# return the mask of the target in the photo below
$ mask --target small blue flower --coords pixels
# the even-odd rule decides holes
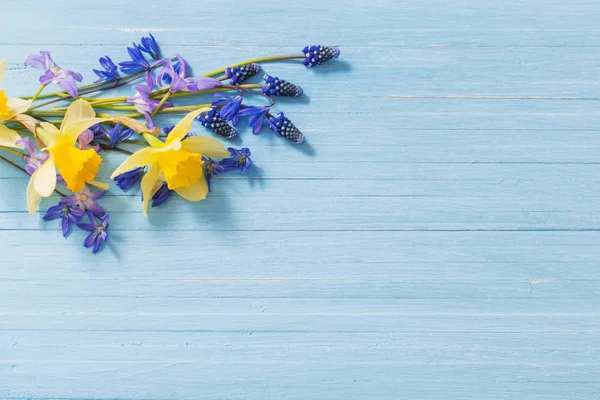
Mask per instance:
[[[239,114],[243,98],[241,93],[234,97],[228,96],[222,93],[214,93],[210,96],[214,98],[218,98],[220,99],[215,101],[211,104],[214,106],[221,107],[220,116],[227,121],[232,121],[232,125],[237,125],[240,116]]]
[[[329,60],[338,58],[340,54],[340,50],[338,48],[334,47],[315,45],[304,47],[303,51],[302,51],[305,56],[303,63],[305,66],[310,67],[318,66],[324,63]]]
[[[255,75],[261,70],[261,66],[255,62],[250,64],[243,65],[232,68],[227,68],[225,72],[225,77],[230,78],[230,85],[237,85]]]
[[[157,192],[156,192],[152,198],[152,207],[157,207],[164,203],[170,196],[172,192],[168,187],[167,183],[165,182]]]
[[[122,72],[127,74],[134,73],[142,71],[151,71],[151,66],[145,58],[142,53],[138,47],[134,42],[133,47],[127,47],[127,50],[132,60],[119,63]]]
[[[163,133],[167,135],[174,129],[175,125],[173,125],[163,128]]]
[[[89,211],[100,218],[105,215],[105,209],[95,201],[101,199],[104,195],[106,191],[92,192],[87,184],[83,189],[75,193],[71,196],[66,196],[61,199],[60,204],[72,207],[76,207],[83,211]]]
[[[99,70],[93,69],[94,73],[99,76],[100,79],[96,80],[94,83],[102,82],[119,81],[120,77],[117,67],[109,56],[100,57],[99,61],[104,70]]]
[[[226,168],[219,164],[212,159],[203,156],[202,159],[204,161],[203,168],[203,174],[207,183],[208,189],[211,192],[211,178],[216,175],[220,172],[224,172]]]
[[[264,75],[265,86],[261,89],[262,93],[268,96],[281,96],[298,97],[303,94],[303,89],[287,81],[279,79],[278,77],[273,77],[269,75]]]
[[[57,205],[50,207],[47,211],[43,218],[44,221],[49,221],[58,219],[62,219],[62,231],[63,237],[66,237],[70,229],[71,223],[77,224],[78,222],[84,214],[84,211],[76,207],[70,207],[67,205],[60,203]]]
[[[108,235],[107,231],[109,222],[109,214],[105,215],[99,223],[97,219],[92,213],[88,212],[86,214],[90,220],[90,224],[86,224],[80,223],[76,225],[81,229],[90,232],[84,242],[84,247],[88,248],[93,246],[92,253],[96,253],[99,249],[101,244],[107,241]]]
[[[225,138],[230,139],[234,139],[238,137],[237,133],[234,128],[227,124],[227,122],[221,117],[218,109],[216,106],[212,106],[211,110],[205,114],[201,114],[198,118],[202,125],[210,130],[215,133]]]
[[[270,110],[270,106],[259,107],[255,107],[246,107],[242,108],[239,114],[241,116],[250,116],[249,125],[253,128],[252,131],[255,135],[259,134],[262,128],[263,123],[266,117]]]
[[[123,191],[127,191],[140,182],[145,172],[145,167],[139,167],[135,169],[127,172],[126,172],[115,177],[114,180],[119,188],[123,190]]]
[[[182,75],[187,75],[187,62],[182,62],[179,58],[173,65],[173,69],[174,73],[181,76]],[[161,78],[163,82],[170,85],[173,79],[171,75],[169,74],[162,74],[158,77]],[[183,70],[182,72],[182,68],[183,66]]]
[[[250,158],[251,153],[248,148],[243,148],[239,150],[232,148],[228,148],[228,151],[232,154],[229,158],[221,160],[219,163],[223,168],[223,171],[230,171],[238,169],[242,174],[246,172],[248,168],[253,164]]]
[[[149,34],[149,37],[141,37],[141,45],[138,46],[139,50],[140,50],[150,55],[154,60],[158,60],[161,58],[160,51],[158,44],[152,34]]]
[[[119,121],[108,134],[109,140],[109,147],[113,148],[120,143],[131,138],[134,132],[131,128],[122,128]]]
[[[305,137],[294,125],[287,117],[285,117],[283,112],[279,112],[277,116],[269,118],[268,122],[271,128],[276,134],[294,142],[300,144],[305,141]]]

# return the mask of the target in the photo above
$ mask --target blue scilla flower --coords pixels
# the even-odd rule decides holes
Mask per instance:
[[[225,138],[230,139],[235,139],[238,135],[234,128],[229,125],[221,116],[217,107],[213,105],[211,109],[207,114],[202,114],[197,118],[203,126],[209,129],[213,132]]]
[[[225,76],[230,79],[230,85],[237,85],[249,78],[257,74],[261,70],[261,66],[255,62],[250,64],[243,65],[232,68],[227,68],[225,72]]]
[[[259,134],[262,128],[263,123],[266,117],[270,110],[270,106],[258,107],[250,106],[252,107],[245,107],[241,109],[239,115],[242,116],[250,116],[249,125],[253,128],[252,131],[255,135]]]
[[[143,71],[149,71],[151,68],[151,66],[145,58],[142,53],[139,47],[134,43],[132,47],[127,47],[127,50],[132,61],[126,61],[119,63],[122,72],[128,74]]]
[[[130,189],[138,184],[142,178],[145,172],[145,167],[139,167],[132,170],[121,174],[115,177],[114,180],[119,188],[125,191]]]
[[[202,156],[202,160],[204,161],[203,168],[203,174],[207,183],[208,189],[211,192],[211,178],[216,175],[220,172],[224,172],[225,168],[221,165],[213,160],[213,159]]]
[[[77,226],[81,229],[90,232],[88,236],[84,242],[84,247],[88,248],[93,246],[92,253],[96,253],[99,249],[101,244],[107,241],[108,235],[109,214],[105,214],[103,218],[99,222],[96,216],[89,212],[86,213],[91,224],[78,223]]]
[[[77,224],[81,218],[84,214],[84,211],[77,207],[71,207],[67,205],[60,203],[57,205],[50,207],[47,211],[43,218],[44,221],[49,221],[58,219],[62,219],[62,231],[63,237],[66,237],[70,229],[71,223]]]
[[[287,81],[268,75],[264,75],[263,80],[264,78],[265,86],[261,89],[262,93],[268,96],[281,96],[298,97],[303,94],[303,89]]]
[[[318,66],[324,63],[329,60],[338,58],[340,54],[340,50],[335,47],[323,46],[319,45],[305,46],[302,52],[305,56],[305,59],[303,60],[303,64],[308,67],[313,67]]]
[[[180,60],[178,57],[178,61],[176,61],[173,65],[173,69],[175,73],[179,75],[183,75],[187,74],[187,71],[188,67],[187,62],[181,58]],[[171,84],[171,83],[173,79],[170,74],[161,74],[160,78],[162,78],[162,81],[167,84]],[[182,70],[183,67],[183,74],[181,74]]]
[[[137,46],[140,50],[150,55],[154,60],[158,60],[161,58],[160,51],[158,44],[152,34],[149,34],[149,37],[141,37],[141,45]]]
[[[223,171],[241,170],[240,171],[242,174],[246,172],[249,167],[253,164],[250,158],[251,153],[248,148],[243,148],[239,150],[232,148],[227,148],[231,155],[229,158],[221,160],[219,163],[223,168]]]
[[[279,112],[276,117],[272,117],[267,120],[271,128],[276,134],[294,142],[300,144],[305,141],[305,137],[295,126],[284,114],[283,112]]]
[[[231,121],[234,126],[239,122],[240,115],[239,114],[243,97],[240,90],[240,94],[234,97],[229,96],[222,93],[215,93],[211,94],[211,97],[219,99],[212,103],[213,106],[221,107],[220,112],[220,116],[227,121]]]
[[[121,126],[120,122],[113,127],[113,129],[108,132],[109,141],[109,145],[112,149],[120,143],[129,139],[133,135],[134,131],[129,128],[125,128]]]
[[[105,70],[99,70],[93,69],[93,72],[100,78],[93,83],[103,82],[118,81],[120,77],[117,67],[109,56],[99,58],[99,62],[104,69]]]
[[[165,182],[161,187],[154,195],[152,198],[152,207],[157,207],[164,203],[170,196],[173,191],[169,189],[167,183]]]

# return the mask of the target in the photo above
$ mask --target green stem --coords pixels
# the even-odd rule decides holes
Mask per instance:
[[[151,114],[152,117],[154,117],[157,113],[167,101],[171,94],[171,92],[167,92],[162,98]]]
[[[0,150],[1,149],[5,151],[9,152],[17,156],[22,158],[24,155],[24,154],[18,151],[8,147],[2,146],[0,146]]]
[[[234,68],[243,65],[253,63],[276,61],[294,59],[301,59],[305,58],[305,54],[297,54],[295,55],[286,55],[274,56],[262,57],[248,60],[222,68],[212,71],[208,73],[204,74],[204,76],[212,76],[224,73],[227,68]]]
[[[43,91],[47,86],[47,84],[43,84],[45,85],[41,85],[37,92],[34,95],[31,99],[32,102],[36,100],[41,94]]]

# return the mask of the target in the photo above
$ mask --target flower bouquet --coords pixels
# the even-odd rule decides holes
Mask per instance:
[[[303,88],[277,77],[264,74],[262,83],[247,83],[262,70],[260,63],[299,59],[307,67],[315,67],[340,56],[337,47],[307,46],[299,54],[264,57],[246,61],[197,76],[190,76],[188,63],[179,53],[171,58],[164,58],[152,34],[127,49],[130,59],[117,64],[108,56],[99,58],[100,68],[92,71],[99,77],[93,84],[78,86],[83,80],[82,74],[60,68],[46,50],[28,57],[24,65],[41,71],[39,90],[33,96],[21,98],[9,97],[0,89],[0,152],[0,159],[31,176],[26,191],[27,208],[31,215],[38,210],[41,200],[55,193],[61,197],[58,204],[50,206],[43,217],[45,221],[59,220],[63,237],[67,236],[72,225],[89,232],[83,245],[96,253],[108,237],[109,215],[99,203],[109,185],[96,179],[103,160],[102,153],[112,151],[127,154],[127,158],[112,172],[111,177],[119,188],[125,191],[140,187],[144,216],[149,206],[156,207],[164,203],[173,192],[189,201],[202,201],[211,190],[211,180],[215,175],[235,171],[245,173],[252,164],[249,148],[226,148],[219,139],[231,140],[239,136],[235,128],[243,117],[255,135],[262,133],[266,124],[278,136],[298,144],[305,142],[304,134],[281,112],[273,115],[272,110],[277,96],[299,97],[303,95]],[[183,114],[181,120],[173,126],[158,127],[154,118],[161,114]],[[107,97],[106,92],[133,85],[131,95]],[[195,120],[212,133],[212,137],[197,135],[191,132]],[[177,104],[185,98],[205,98],[197,104]],[[0,83],[7,70],[7,62],[0,59]],[[45,94],[51,85],[57,85],[63,90]],[[138,150],[133,152],[123,148],[123,144],[138,146]],[[264,105],[250,105],[248,98],[261,101]]]

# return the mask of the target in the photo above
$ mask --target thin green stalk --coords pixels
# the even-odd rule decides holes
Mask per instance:
[[[47,84],[43,84],[45,85],[41,85],[37,92],[34,95],[31,99],[33,101],[34,101],[40,96],[43,91],[47,86]]]
[[[248,60],[235,64],[206,73],[204,76],[212,76],[224,73],[227,68],[234,68],[243,65],[253,63],[276,61],[294,59],[301,59],[305,58],[305,54],[298,54],[296,55],[288,55],[274,56],[262,57]]]
[[[169,98],[171,94],[171,92],[167,92],[162,98],[155,108],[151,114],[152,117],[156,115],[158,111],[159,111]]]
[[[14,149],[8,147],[2,146],[0,146],[0,150],[1,149],[22,158],[24,155],[24,154]]]

